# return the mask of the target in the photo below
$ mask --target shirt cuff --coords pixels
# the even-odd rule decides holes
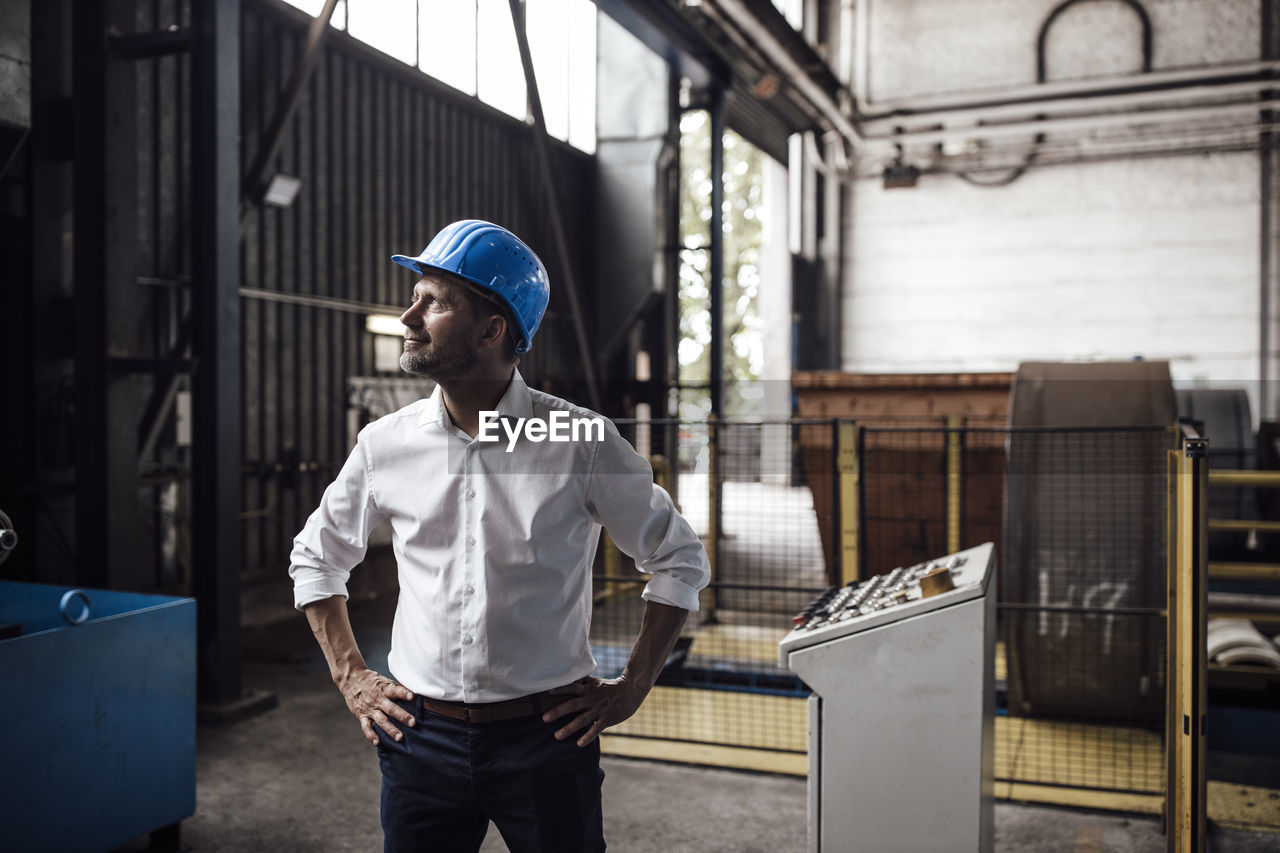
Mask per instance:
[[[695,612],[699,610],[699,590],[667,574],[653,574],[642,593],[642,599],[681,608],[688,611]]]
[[[295,609],[301,611],[309,604],[337,595],[348,598],[347,586],[342,581],[332,578],[317,580],[294,585],[294,592]]]

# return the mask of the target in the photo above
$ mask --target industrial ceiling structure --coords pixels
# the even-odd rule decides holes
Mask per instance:
[[[603,93],[637,85],[606,60],[643,44],[661,82],[599,118],[599,149],[589,156],[546,135],[526,38],[520,41],[531,109],[528,123],[512,119],[328,27],[335,1],[313,18],[276,0],[71,3],[4,0],[0,165],[9,203],[5,259],[15,286],[6,316],[5,354],[23,416],[5,419],[6,508],[31,530],[33,561],[16,570],[113,587],[189,588],[201,600],[206,694],[214,704],[236,698],[241,576],[227,565],[274,572],[281,542],[343,455],[348,378],[374,373],[375,344],[361,317],[396,311],[402,283],[379,265],[384,246],[409,247],[446,221],[481,210],[531,234],[563,287],[552,300],[549,340],[524,363],[528,375],[609,411],[643,403],[665,414],[676,377],[676,160],[681,112],[706,108],[712,120],[711,289],[713,414],[723,411],[722,200],[723,130],[730,127],[789,169],[794,183],[792,269],[796,350],[791,367],[836,368],[841,364],[850,186],[868,178],[887,188],[911,188],[925,175],[954,175],[980,186],[1007,186],[1032,169],[1094,161],[1273,149],[1276,62],[1272,3],[1261,3],[1258,58],[1194,67],[1159,67],[1160,30],[1138,0],[1106,4],[1134,33],[1126,72],[1059,77],[1055,36],[1082,0],[1046,7],[1037,32],[1022,34],[1037,59],[1033,81],[968,90],[884,95],[877,87],[881,3],[807,0],[797,29],[770,0],[599,0],[597,8],[627,36],[602,34],[599,88]],[[1270,277],[1269,240],[1261,241],[1262,276]],[[634,374],[639,351],[653,376]],[[1263,378],[1270,347],[1263,323]]]

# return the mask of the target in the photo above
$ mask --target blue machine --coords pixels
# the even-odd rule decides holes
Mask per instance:
[[[105,851],[149,832],[172,826],[195,812],[196,643],[196,602],[192,599],[0,581],[0,788],[0,848],[15,851]]]

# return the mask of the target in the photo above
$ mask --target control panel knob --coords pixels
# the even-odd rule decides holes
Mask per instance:
[[[940,567],[920,577],[919,581],[922,597],[927,598],[955,589],[955,583],[950,570],[945,567]]]

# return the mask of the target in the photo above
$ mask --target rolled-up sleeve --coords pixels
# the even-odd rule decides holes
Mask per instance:
[[[347,597],[347,581],[353,568],[364,558],[370,533],[383,517],[374,500],[370,462],[364,442],[359,440],[337,477],[326,489],[318,507],[309,517],[302,530],[295,538],[290,560],[289,574],[293,580],[295,607],[300,610],[310,603],[336,595]]]
[[[643,599],[694,611],[699,609],[699,592],[710,580],[709,562],[703,543],[677,509],[666,491],[654,483],[651,467],[609,423],[604,439],[597,447],[587,494],[589,506],[595,519],[605,527],[618,548],[634,560],[639,570],[652,576],[642,594]]]

